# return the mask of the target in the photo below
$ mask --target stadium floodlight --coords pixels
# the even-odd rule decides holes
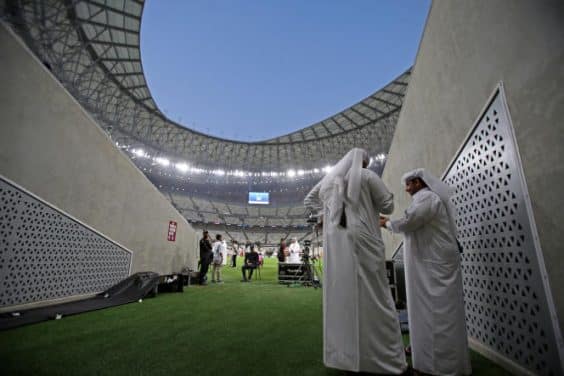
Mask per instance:
[[[131,152],[137,156],[140,157],[146,157],[148,156],[143,149],[132,149]]]
[[[187,164],[185,163],[177,163],[175,166],[177,170],[178,170],[183,173],[185,173],[187,172],[189,168]]]
[[[319,173],[328,174],[334,166],[328,165],[322,168],[304,169],[289,169],[285,172],[275,171],[266,171],[258,172],[238,170],[206,169],[196,167],[192,167],[186,162],[181,162],[173,163],[168,158],[162,157],[152,157],[141,148],[137,149],[133,148],[129,149],[127,145],[126,150],[127,150],[136,156],[142,158],[150,158],[156,163],[164,167],[173,166],[181,173],[204,174],[220,176],[253,177],[286,177],[291,178],[302,177],[308,175],[321,174]],[[382,153],[370,158],[370,165],[376,161],[381,162],[386,159],[386,155]]]
[[[170,165],[170,161],[168,159],[160,157],[156,157],[158,158],[155,158],[155,162],[156,162],[161,165],[165,167],[168,167]]]

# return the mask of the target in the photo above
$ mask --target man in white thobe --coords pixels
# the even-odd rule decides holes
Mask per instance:
[[[300,255],[301,249],[299,244],[296,238],[293,238],[291,243],[289,247],[289,256],[286,262],[289,263],[300,263],[301,261]]]
[[[402,374],[407,368],[399,324],[386,274],[385,261],[385,251],[378,222],[379,213],[391,213],[393,209],[393,197],[377,174],[365,168],[369,162],[368,154],[363,149],[352,149],[312,190],[306,197],[304,203],[308,209],[321,210],[323,217],[323,312],[324,364],[328,367],[357,372],[369,372],[385,374]]]
[[[423,169],[417,169],[404,175],[402,179],[413,200],[402,218],[392,219],[381,217],[380,225],[396,233],[402,233],[404,237],[404,256],[408,314],[413,368],[420,372],[436,375],[466,375],[471,374],[465,319],[462,281],[460,263],[460,254],[456,237],[456,226],[454,220],[454,210],[450,200],[452,191],[450,187]]]

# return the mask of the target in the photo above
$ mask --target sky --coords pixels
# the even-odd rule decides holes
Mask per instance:
[[[381,88],[414,64],[431,0],[207,0],[150,0],[145,3],[141,28],[141,46],[142,62],[149,88],[158,106],[170,119],[195,130],[218,137],[251,142],[277,137],[314,124],[356,103]]]

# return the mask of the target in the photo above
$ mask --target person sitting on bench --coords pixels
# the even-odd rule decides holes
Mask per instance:
[[[242,272],[243,278],[242,282],[250,282],[251,280],[254,269],[258,267],[259,261],[259,255],[255,250],[252,244],[250,247],[250,252],[245,254],[244,264],[242,267]],[[248,269],[249,271],[248,277],[247,279],[246,272]]]

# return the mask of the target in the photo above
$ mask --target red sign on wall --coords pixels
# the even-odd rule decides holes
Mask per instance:
[[[177,226],[177,222],[173,221],[169,221],[168,232],[167,240],[170,241],[175,241],[176,237]]]

